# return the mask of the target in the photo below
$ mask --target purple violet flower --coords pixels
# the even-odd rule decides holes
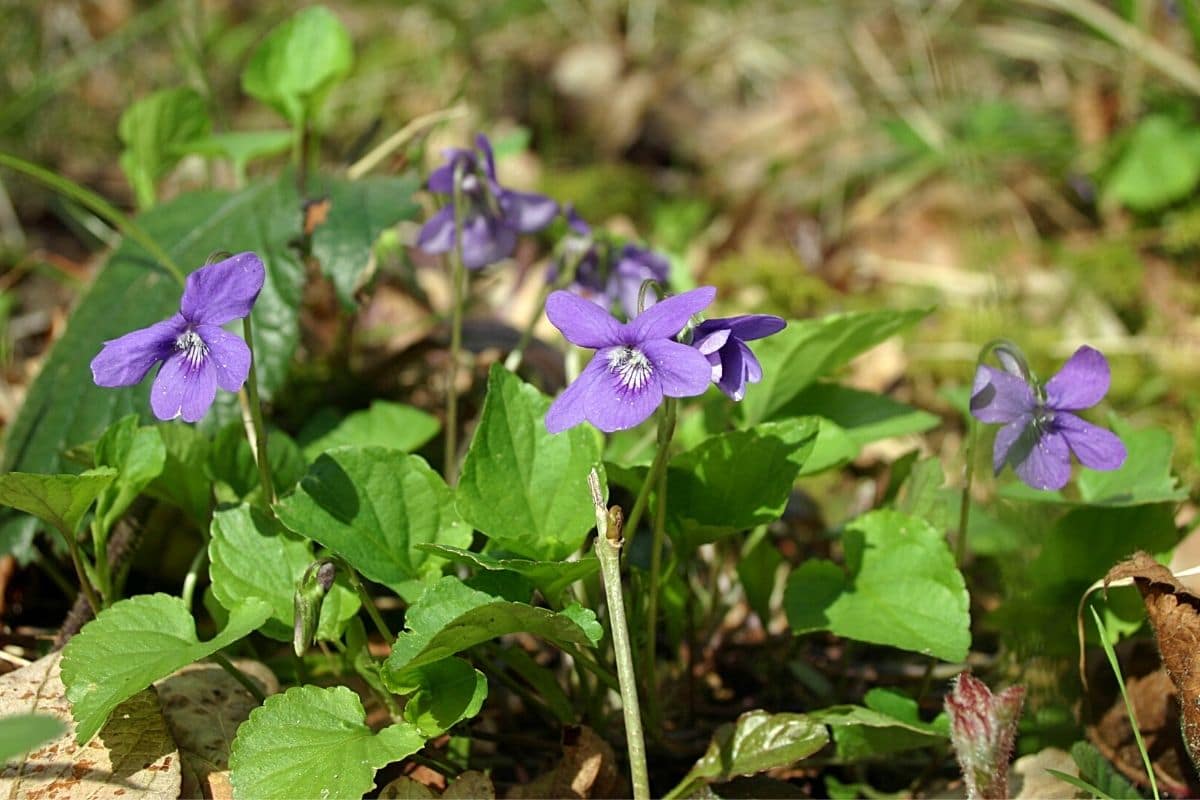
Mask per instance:
[[[104,343],[101,352],[90,362],[95,384],[102,387],[124,387],[139,383],[154,365],[163,362],[151,390],[151,407],[158,420],[169,420],[179,416],[188,422],[200,421],[212,404],[218,387],[234,393],[240,389],[248,377],[252,352],[243,339],[220,326],[248,315],[264,283],[265,271],[262,261],[254,252],[245,252],[193,271],[187,278],[178,313],[168,319]]]
[[[581,347],[594,348],[598,351],[576,380],[553,402],[544,419],[550,433],[557,433],[588,420],[605,433],[634,427],[652,415],[665,397],[686,397],[702,394],[710,384],[711,368],[706,358],[696,349],[673,340],[687,324],[691,316],[707,307],[715,297],[714,287],[703,287],[663,300],[628,323],[622,323],[592,303],[567,291],[553,291],[546,303],[547,316],[569,341]]]
[[[722,392],[735,401],[741,401],[745,397],[746,383],[758,383],[762,377],[761,365],[745,342],[770,336],[782,330],[787,324],[782,318],[771,315],[745,315],[726,318],[714,318],[703,321],[694,329],[693,346],[706,356],[711,366],[712,380]]]
[[[431,173],[427,186],[430,191],[448,196],[451,201],[423,225],[416,245],[425,252],[434,254],[451,252],[455,245],[454,174],[459,165],[463,166],[461,192],[467,207],[463,213],[463,264],[470,269],[479,269],[508,257],[514,252],[519,234],[535,232],[548,225],[558,213],[558,203],[543,195],[513,191],[502,187],[497,181],[493,152],[489,140],[482,133],[476,137],[476,150],[453,148],[444,152],[448,162]]]
[[[1079,348],[1057,373],[1043,387],[1021,375],[1010,359],[1001,361],[1012,370],[1001,370],[982,364],[976,373],[970,404],[971,415],[986,423],[1002,423],[994,444],[993,465],[997,475],[1006,464],[1011,464],[1021,480],[1033,488],[1055,490],[1064,486],[1070,478],[1072,451],[1082,464],[1093,469],[1110,470],[1120,467],[1126,459],[1126,450],[1120,439],[1112,432],[1086,422],[1073,413],[1097,405],[1107,392],[1110,382],[1110,368],[1104,356],[1092,347],[1084,346]]]
[[[568,207],[566,216],[571,233],[567,238],[589,248],[582,255],[568,254],[579,259],[574,278],[568,290],[594,302],[606,310],[618,301],[628,320],[637,316],[639,295],[644,281],[651,280],[663,285],[668,281],[670,265],[667,258],[647,248],[629,244],[624,245],[613,255],[613,250],[592,238],[592,228],[577,213],[573,207]],[[657,301],[657,295],[648,291],[645,301],[647,309]],[[553,281],[562,265],[555,265],[547,279]]]

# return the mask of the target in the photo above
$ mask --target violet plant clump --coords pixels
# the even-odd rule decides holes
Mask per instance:
[[[981,422],[1004,425],[997,433],[993,453],[993,467],[997,475],[1007,465],[1011,465],[1020,479],[1034,489],[1055,490],[1062,488],[1071,477],[1071,453],[1085,466],[1099,470],[1118,469],[1126,459],[1126,447],[1114,433],[1085,421],[1073,413],[1098,404],[1109,389],[1111,369],[1102,353],[1088,346],[1081,346],[1057,373],[1043,385],[1035,380],[1020,357],[1006,348],[996,348],[1004,370],[981,364],[976,372],[970,400],[970,413]]]
[[[265,271],[262,260],[253,252],[244,252],[192,272],[187,278],[178,313],[164,321],[105,342],[100,353],[90,363],[95,384],[104,387],[123,387],[138,384],[155,365],[162,364],[154,381],[150,399],[154,416],[165,421],[179,417],[188,422],[198,422],[207,412],[215,398],[217,388],[236,393],[246,381],[251,365],[251,351],[245,340],[220,326],[249,315],[264,283]]]
[[[553,200],[540,194],[515,191],[501,186],[497,179],[493,150],[487,137],[481,134],[476,137],[476,149],[451,148],[444,153],[447,162],[431,173],[427,185],[430,192],[448,197],[450,201],[423,226],[418,236],[417,247],[430,254],[450,253],[456,246],[455,174],[461,174],[461,183],[457,189],[466,207],[460,210],[463,228],[461,236],[463,266],[469,269],[479,269],[507,258],[514,252],[520,234],[533,233],[549,225],[558,214],[558,204]]]

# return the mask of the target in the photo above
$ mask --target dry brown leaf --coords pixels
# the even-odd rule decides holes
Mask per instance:
[[[227,771],[230,749],[238,727],[259,703],[233,678],[217,664],[197,663],[155,683],[166,722],[179,748],[182,761],[182,797],[219,799],[232,797]],[[251,660],[237,660],[236,666],[258,683],[266,695],[279,691],[278,681],[265,665]]]
[[[82,747],[75,743],[75,726],[60,675],[60,653],[52,654],[0,678],[0,715],[35,712],[55,716],[67,726],[67,733],[29,754],[23,762],[6,766],[0,776],[0,796],[11,798],[74,800],[106,800],[134,796],[148,800],[161,798],[173,800],[181,795],[180,757],[168,731],[154,690],[143,691],[117,707],[99,734]]]
[[[382,800],[433,800],[438,796],[425,785],[407,776],[402,776],[395,779],[382,788],[378,796]]]
[[[1010,770],[1009,786],[1012,796],[1018,800],[1054,800],[1070,795],[1070,790],[1064,782],[1047,771],[1053,769],[1078,778],[1078,769],[1071,755],[1066,751],[1056,748],[1048,748],[1016,759]]]
[[[624,779],[617,770],[615,754],[607,742],[585,726],[568,726],[563,733],[564,756],[555,768],[527,784],[515,786],[506,795],[509,800],[546,797],[565,798],[602,798],[626,796],[627,787]]]

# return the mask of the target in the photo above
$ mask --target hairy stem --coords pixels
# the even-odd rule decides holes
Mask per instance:
[[[625,613],[620,572],[620,550],[622,546],[622,531],[619,507],[614,507],[612,513],[605,508],[597,472],[593,468],[588,479],[594,503],[597,522],[595,549],[599,562],[607,599],[609,619],[618,671],[634,800],[647,800],[651,797],[643,731],[638,698],[636,673],[634,668]]]
[[[253,342],[251,316],[247,315],[243,320],[244,337],[251,354],[249,373],[246,385],[246,395],[244,410],[248,412],[253,433],[249,440],[257,464],[263,491],[263,498],[269,511],[275,502],[275,491],[271,473],[266,428],[263,419]]]
[[[395,641],[395,637],[383,619],[370,594],[354,569],[344,561],[339,560],[339,566],[346,574],[351,584],[357,593],[363,606],[379,633],[390,646]]]
[[[465,171],[465,162],[461,161],[455,166],[453,177],[453,197],[455,242],[450,254],[452,289],[452,309],[450,355],[446,391],[446,425],[444,459],[445,463],[444,470],[447,483],[452,486],[456,485],[458,472],[457,431],[458,424],[457,415],[458,398],[457,393],[457,376],[462,344],[462,330],[465,296],[465,269],[463,261],[463,228],[465,216],[465,201],[461,186]]]

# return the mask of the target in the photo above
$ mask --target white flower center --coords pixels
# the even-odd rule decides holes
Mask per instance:
[[[183,353],[190,366],[197,367],[201,363],[208,353],[208,348],[198,333],[192,330],[187,330],[176,338],[175,349]]]
[[[615,349],[609,353],[608,358],[610,371],[617,374],[621,382],[626,388],[636,391],[641,389],[647,382],[653,371],[651,363],[645,354],[634,347],[626,346]]]

